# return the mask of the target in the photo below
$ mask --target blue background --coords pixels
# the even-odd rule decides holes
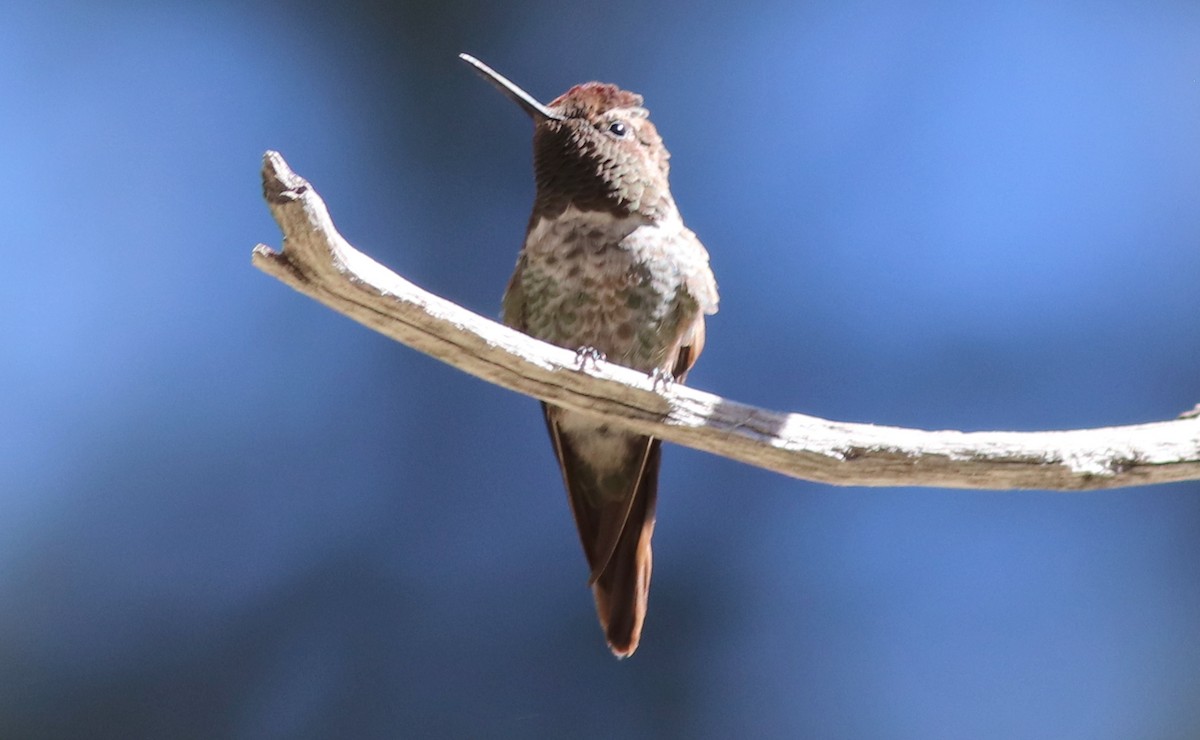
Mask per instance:
[[[838,419],[930,428],[1035,430],[1135,423],[1171,417],[1200,400],[1200,6],[1194,2],[608,2],[583,5],[482,3],[8,3],[0,29],[0,237],[5,257],[0,333],[0,737],[460,737],[1180,738],[1200,735],[1200,485],[1090,493],[838,489],[796,481],[674,446],[665,452],[652,599],[643,645],[631,661],[613,661],[595,622],[584,564],[535,402],[475,380],[368,331],[250,268],[250,247],[280,240],[258,190],[261,152],[275,148],[324,195],[342,232],[361,249],[432,291],[493,316],[520,244],[532,196],[528,120],[454,58],[470,50],[545,100],[588,78],[642,92],[673,156],[673,189],[685,218],[710,249],[723,300],[691,384],[741,401]]]

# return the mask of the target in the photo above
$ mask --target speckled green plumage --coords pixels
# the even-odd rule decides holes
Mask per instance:
[[[687,260],[674,258],[672,253],[702,255],[703,247],[687,229],[662,227],[655,223],[637,224],[630,230],[631,217],[617,221],[609,214],[593,212],[583,213],[570,208],[554,220],[542,220],[530,233],[503,303],[505,322],[538,338],[571,349],[591,347],[603,352],[611,361],[646,372],[671,370],[682,340],[702,321],[701,304],[688,288]],[[708,268],[700,259],[692,259],[693,267]]]

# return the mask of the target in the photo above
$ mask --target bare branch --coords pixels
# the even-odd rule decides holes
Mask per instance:
[[[487,381],[557,405],[603,417],[620,426],[790,476],[840,485],[879,486],[927,486],[981,489],[1034,488],[1064,490],[1096,489],[1200,479],[1200,419],[1192,418],[1132,426],[1036,433],[928,431],[829,421],[809,416],[758,409],[678,384],[656,389],[651,377],[604,361],[580,367],[574,352],[543,343],[426,292],[354,249],[336,230],[321,197],[274,152],[266,152],[263,169],[264,195],[285,237],[280,253],[260,244],[253,251],[253,265],[301,292],[385,335]]]

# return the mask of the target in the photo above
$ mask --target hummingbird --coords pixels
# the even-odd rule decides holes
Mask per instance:
[[[682,382],[704,347],[705,316],[717,312],[718,294],[705,247],[683,222],[668,186],[669,155],[639,95],[607,83],[589,82],[577,85],[545,105],[474,57],[463,53],[460,57],[531,117],[533,124],[533,158],[536,192],[524,242],[502,301],[503,323],[531,336],[580,353],[581,362],[597,356],[668,382]],[[610,650],[621,659],[637,650],[646,612],[652,565],[651,541],[654,525],[662,440],[624,430],[590,416],[544,403],[542,409],[588,565],[597,613]]]

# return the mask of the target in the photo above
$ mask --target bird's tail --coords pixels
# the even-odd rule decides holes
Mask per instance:
[[[593,591],[599,620],[605,632],[609,647],[616,656],[623,658],[632,655],[638,646],[646,611],[652,568],[652,551],[651,542],[655,521],[655,510],[661,450],[661,442],[656,439],[651,441],[637,491],[623,529],[610,559],[593,584]]]

